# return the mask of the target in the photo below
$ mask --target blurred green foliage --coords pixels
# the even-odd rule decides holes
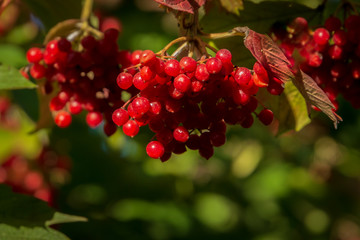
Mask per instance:
[[[199,239],[244,239],[267,240],[336,239],[347,240],[360,239],[360,181],[360,114],[352,109],[347,103],[341,101],[339,113],[344,120],[336,131],[332,129],[331,121],[322,116],[316,117],[314,121],[299,132],[291,132],[275,137],[263,126],[257,123],[250,129],[231,127],[227,134],[227,143],[222,147],[216,149],[214,157],[207,161],[200,158],[197,152],[188,151],[184,154],[174,156],[165,163],[147,157],[144,146],[151,138],[151,133],[144,128],[133,140],[118,132],[108,139],[100,129],[89,129],[84,123],[83,116],[77,117],[68,129],[53,128],[49,133],[50,145],[58,152],[69,155],[73,161],[71,181],[61,189],[57,197],[57,208],[62,212],[88,217],[89,222],[62,225],[59,229],[73,240],[107,240],[130,239],[134,240]],[[143,0],[127,1],[107,8],[101,1],[97,2],[103,14],[119,17],[123,25],[123,31],[119,41],[121,49],[150,49],[157,51],[177,36],[176,23],[172,17]],[[259,5],[246,1],[243,8],[262,9],[261,13],[275,14],[271,20],[259,19],[268,25],[256,29],[256,16],[244,16],[241,11],[239,18],[227,16],[232,19],[231,24],[244,25],[254,23],[254,30],[265,31],[273,21],[290,19],[295,16],[316,16],[316,10],[300,6],[290,9],[284,17],[282,3],[268,2]],[[25,62],[25,51],[31,45],[40,44],[43,37],[41,31],[29,40],[20,42],[19,38],[28,39],[27,30],[22,32],[14,41],[10,32],[0,40],[0,62],[20,68]],[[30,121],[20,110],[19,120],[28,128],[11,133],[0,128],[1,157],[11,150],[27,152],[39,151],[39,133],[28,136]],[[30,100],[27,91],[13,91],[13,100],[34,117],[38,107],[36,100]],[[204,29],[210,31],[225,28],[226,18],[218,18],[211,15],[203,19]],[[238,64],[250,65],[254,62],[240,48],[235,55]],[[225,42],[216,42],[217,47],[229,44],[230,48],[238,49],[241,40],[235,39]],[[23,15],[17,25],[27,24],[34,28]],[[272,13],[268,6],[272,6],[278,10]],[[249,22],[240,21],[243,15]]]

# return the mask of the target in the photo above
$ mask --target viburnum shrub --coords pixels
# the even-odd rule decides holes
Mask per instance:
[[[273,38],[279,42],[280,46],[284,51],[287,57],[293,62],[300,65],[300,69],[312,77],[323,90],[334,105],[336,110],[338,107],[338,96],[341,95],[355,108],[360,108],[360,34],[359,25],[360,27],[360,16],[349,14],[343,22],[335,16],[331,16],[326,19],[323,26],[318,26],[314,28],[309,27],[306,19],[299,17],[293,20],[288,24],[287,28],[273,28]]]
[[[268,36],[257,33],[247,27],[237,27],[222,33],[204,33],[199,26],[198,9],[205,4],[205,0],[184,1],[181,3],[155,0],[176,15],[182,36],[170,42],[160,51],[156,53],[149,49],[145,50],[122,51],[117,47],[118,30],[102,26],[103,33],[91,27],[86,17],[84,22],[74,24],[82,27],[77,31],[71,32],[65,37],[48,37],[44,48],[33,47],[26,53],[29,64],[28,72],[32,77],[42,83],[44,93],[49,94],[55,91],[54,85],[58,87],[49,104],[50,109],[53,113],[55,122],[61,128],[69,127],[73,115],[86,111],[86,123],[94,129],[104,121],[104,131],[109,136],[113,134],[119,125],[126,136],[135,137],[145,125],[154,133],[146,148],[148,156],[166,161],[174,154],[181,154],[189,149],[198,151],[201,156],[207,159],[214,155],[214,147],[222,146],[226,141],[226,130],[228,125],[239,125],[244,128],[250,128],[257,118],[263,125],[269,125],[273,122],[274,114],[265,100],[258,97],[258,93],[265,92],[276,97],[284,92],[285,82],[292,81],[308,103],[317,107],[331,118],[335,125],[342,119],[334,112],[335,108],[324,92],[313,83],[313,79],[294,65],[290,63],[282,51]],[[237,65],[232,62],[232,53],[227,49],[218,49],[209,45],[206,40],[227,37],[243,37],[245,46],[256,59],[252,68]],[[303,29],[308,26],[306,21],[301,21],[293,26],[297,29]],[[319,32],[318,37],[320,42],[328,41],[326,32]],[[178,48],[170,54],[169,49],[176,44],[180,44]],[[337,42],[343,44],[342,36],[339,35]],[[109,24],[101,23],[107,26],[113,24],[112,19]],[[117,29],[121,29],[120,25],[115,24]]]
[[[100,123],[105,122],[104,127],[104,132],[109,136],[113,134],[116,130],[116,126],[111,119],[113,110],[124,104],[120,97],[122,90],[116,87],[116,77],[122,69],[129,66],[131,53],[128,51],[120,51],[117,42],[119,33],[117,29],[111,28],[106,28],[105,32],[98,39],[92,35],[87,35],[81,38],[79,44],[74,40],[70,34],[68,38],[56,38],[48,42],[44,48],[33,47],[29,49],[26,56],[29,63],[29,73],[31,77],[39,81],[44,80],[43,85],[43,90],[44,94],[53,94],[55,86],[59,89],[55,93],[50,102],[49,107],[54,116],[54,120],[56,125],[62,128],[68,127],[71,123],[73,115],[86,111],[86,123],[93,128],[97,127]]]

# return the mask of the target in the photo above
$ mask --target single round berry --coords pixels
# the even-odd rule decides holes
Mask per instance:
[[[227,63],[231,62],[232,56],[231,52],[229,50],[225,49],[220,49],[216,54],[216,58],[220,59],[222,63]]]
[[[165,64],[164,70],[166,74],[170,76],[175,77],[178,75],[179,75],[181,69],[180,64],[176,59],[172,59],[168,61]]]
[[[82,105],[79,101],[73,100],[72,99],[69,103],[69,110],[71,114],[79,114],[82,110]]]
[[[317,44],[322,45],[324,45],[328,43],[330,36],[330,34],[328,30],[324,28],[320,28],[316,29],[313,35],[314,40]]]
[[[137,89],[141,90],[145,89],[148,85],[148,84],[141,76],[140,72],[139,72],[135,74],[133,78],[133,84]]]
[[[235,80],[238,84],[239,85],[243,87],[248,85],[252,77],[251,73],[249,69],[244,67],[239,67],[236,71],[234,75],[234,78]]]
[[[193,58],[189,57],[183,57],[180,61],[180,66],[183,70],[185,72],[194,72],[196,70],[197,64],[197,63]]]
[[[41,49],[36,47],[32,47],[34,48],[30,48],[27,52],[26,56],[29,63],[37,63],[41,61],[43,57],[43,54]]]
[[[30,67],[30,74],[34,79],[38,79],[37,80],[42,78],[45,77],[46,72],[46,68],[43,65],[36,63],[34,64]]]
[[[103,118],[102,114],[99,112],[88,112],[86,116],[86,122],[91,128],[95,128],[96,127],[102,122]]]
[[[155,73],[154,69],[150,68],[152,67],[147,66],[143,66],[140,71],[141,76],[144,81],[147,82],[151,80],[155,77],[156,73]]]
[[[268,109],[264,109],[258,114],[258,118],[265,126],[266,124],[266,126],[271,124],[273,120],[274,116],[272,111]]]
[[[129,119],[129,115],[127,111],[121,108],[117,109],[113,112],[112,117],[113,122],[118,126],[121,126],[125,124]]]
[[[173,82],[175,88],[179,91],[183,93],[184,93],[189,90],[191,86],[191,82],[190,78],[183,74],[179,74],[174,80],[174,84]]]
[[[326,20],[324,25],[327,30],[331,32],[335,31],[339,29],[340,29],[340,28],[342,24],[341,25],[341,20],[339,18],[332,16],[330,17]]]
[[[133,137],[137,135],[139,131],[139,126],[137,122],[133,120],[129,120],[123,125],[122,129],[125,135],[126,134],[128,136]]]
[[[71,51],[72,45],[71,47],[71,42],[65,38],[62,38],[57,42],[59,51],[63,52],[67,52]]]
[[[211,74],[216,74],[220,72],[222,68],[222,64],[223,65],[220,59],[216,58],[211,58],[209,59],[208,59],[206,63],[206,67],[207,71]]]
[[[165,150],[163,144],[161,142],[157,141],[151,141],[146,147],[146,153],[147,153],[149,157],[156,159],[162,157],[164,153]]]
[[[61,128],[65,128],[69,126],[71,124],[72,118],[70,114],[68,112],[64,111],[61,111],[57,113],[55,117],[55,124]]]
[[[189,138],[189,134],[188,130],[184,127],[182,126],[177,127],[173,132],[173,135],[174,139],[180,142],[181,142],[185,143]]]
[[[210,75],[209,72],[208,72],[205,64],[201,64],[199,65],[198,65],[196,69],[195,74],[196,79],[198,79],[198,80],[203,82],[208,80]]]
[[[156,61],[156,56],[154,52],[150,50],[144,50],[141,55],[140,58],[140,63],[143,65],[147,66],[151,66],[155,64],[157,60]]]
[[[131,87],[133,83],[133,76],[130,74],[126,72],[124,72],[120,73],[117,77],[117,84],[120,88],[125,90]]]
[[[150,108],[150,104],[148,99],[144,97],[138,97],[134,99],[131,104],[136,116],[141,116],[145,114]]]

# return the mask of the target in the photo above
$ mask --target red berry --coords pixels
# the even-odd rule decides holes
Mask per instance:
[[[156,159],[162,157],[164,153],[164,147],[162,143],[158,141],[151,141],[146,147],[146,153],[147,153],[149,157]]]
[[[174,80],[174,84],[173,82],[175,88],[179,91],[183,93],[184,93],[189,90],[191,86],[191,82],[190,78],[183,74],[179,74]]]
[[[225,144],[226,140],[226,138],[225,133],[221,132],[210,132],[210,141],[213,146],[218,147],[219,147]]]
[[[133,82],[133,76],[130,74],[126,72],[124,72],[120,73],[117,77],[117,85],[122,89],[127,89],[131,87]]]
[[[189,138],[189,134],[188,130],[184,127],[182,126],[177,127],[173,132],[173,135],[174,139],[180,142],[184,142],[185,143]]]
[[[71,114],[78,114],[82,111],[82,107],[81,103],[75,100],[71,100],[69,103],[69,110]]]
[[[341,25],[342,25],[340,19],[336,17],[332,16],[330,17],[326,20],[324,25],[326,29],[330,31],[331,32],[335,31],[339,29],[340,29]]]
[[[140,63],[140,59],[143,51],[139,50],[136,50],[132,53],[131,58],[131,63],[132,65],[136,65]]]
[[[208,72],[205,64],[201,64],[199,65],[198,65],[196,69],[195,74],[196,79],[198,79],[198,80],[203,82],[208,80],[210,75],[209,72]]]
[[[271,124],[273,120],[274,116],[273,117],[273,112],[271,110],[267,109],[263,109],[258,115],[258,119],[265,125],[266,125],[266,126]]]
[[[64,52],[69,52],[71,50],[72,46],[70,40],[69,42],[66,38],[62,38],[57,42],[59,51]]]
[[[345,31],[340,29],[336,31],[335,31],[333,35],[332,39],[335,45],[342,46],[344,46],[347,42],[347,35]]]
[[[234,78],[235,80],[240,86],[245,87],[248,85],[252,77],[251,73],[249,69],[244,67],[239,67],[236,71],[234,75]]]
[[[101,113],[99,112],[88,112],[86,116],[86,122],[91,128],[95,128],[96,127],[102,122],[103,118]]]
[[[229,50],[225,49],[220,49],[216,54],[216,58],[220,59],[222,63],[227,63],[231,62],[232,56],[231,52]]]
[[[70,114],[68,112],[64,111],[61,111],[57,113],[55,117],[55,124],[61,128],[65,128],[69,126],[71,124],[72,118]]]
[[[139,126],[137,122],[133,120],[129,120],[123,125],[123,129],[122,127],[124,134],[126,134],[128,136],[133,137],[137,135],[139,131]]]
[[[129,115],[127,111],[121,108],[117,109],[113,112],[112,117],[113,122],[118,126],[121,126],[125,124],[129,119]]]
[[[150,104],[148,99],[144,97],[138,97],[134,99],[131,104],[136,116],[141,116],[145,114],[150,108]]]
[[[133,84],[137,89],[141,90],[145,89],[148,85],[148,83],[142,78],[140,73],[138,73],[134,75],[133,80]]]
[[[155,64],[157,60],[156,61],[156,56],[154,52],[150,50],[144,50],[141,55],[140,58],[140,63],[143,65],[147,66],[151,66]]]
[[[46,68],[43,65],[36,63],[34,64],[30,67],[30,74],[34,79],[38,79],[37,80],[42,78],[45,77],[46,72]]]
[[[193,58],[189,57],[183,57],[180,61],[180,65],[184,72],[194,72],[196,70],[197,64],[197,63]]]
[[[315,30],[313,37],[315,42],[320,45],[324,45],[328,43],[330,36],[330,34],[328,30],[324,28],[319,28]]]
[[[170,76],[175,77],[178,75],[179,75],[181,69],[180,64],[176,59],[172,59],[168,61],[165,64],[164,70],[166,74]]]
[[[43,56],[42,50],[40,48],[34,47],[32,48],[30,48],[27,52],[26,56],[29,63],[37,63],[42,60]]]
[[[211,74],[216,74],[220,72],[222,68],[222,63],[220,59],[216,58],[212,58],[208,59],[206,63],[206,67],[207,71]]]

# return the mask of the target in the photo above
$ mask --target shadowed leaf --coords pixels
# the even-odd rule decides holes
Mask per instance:
[[[223,8],[224,8],[229,12],[238,15],[240,14],[240,10],[244,9],[243,8],[243,1],[241,0],[220,0],[220,2]]]

